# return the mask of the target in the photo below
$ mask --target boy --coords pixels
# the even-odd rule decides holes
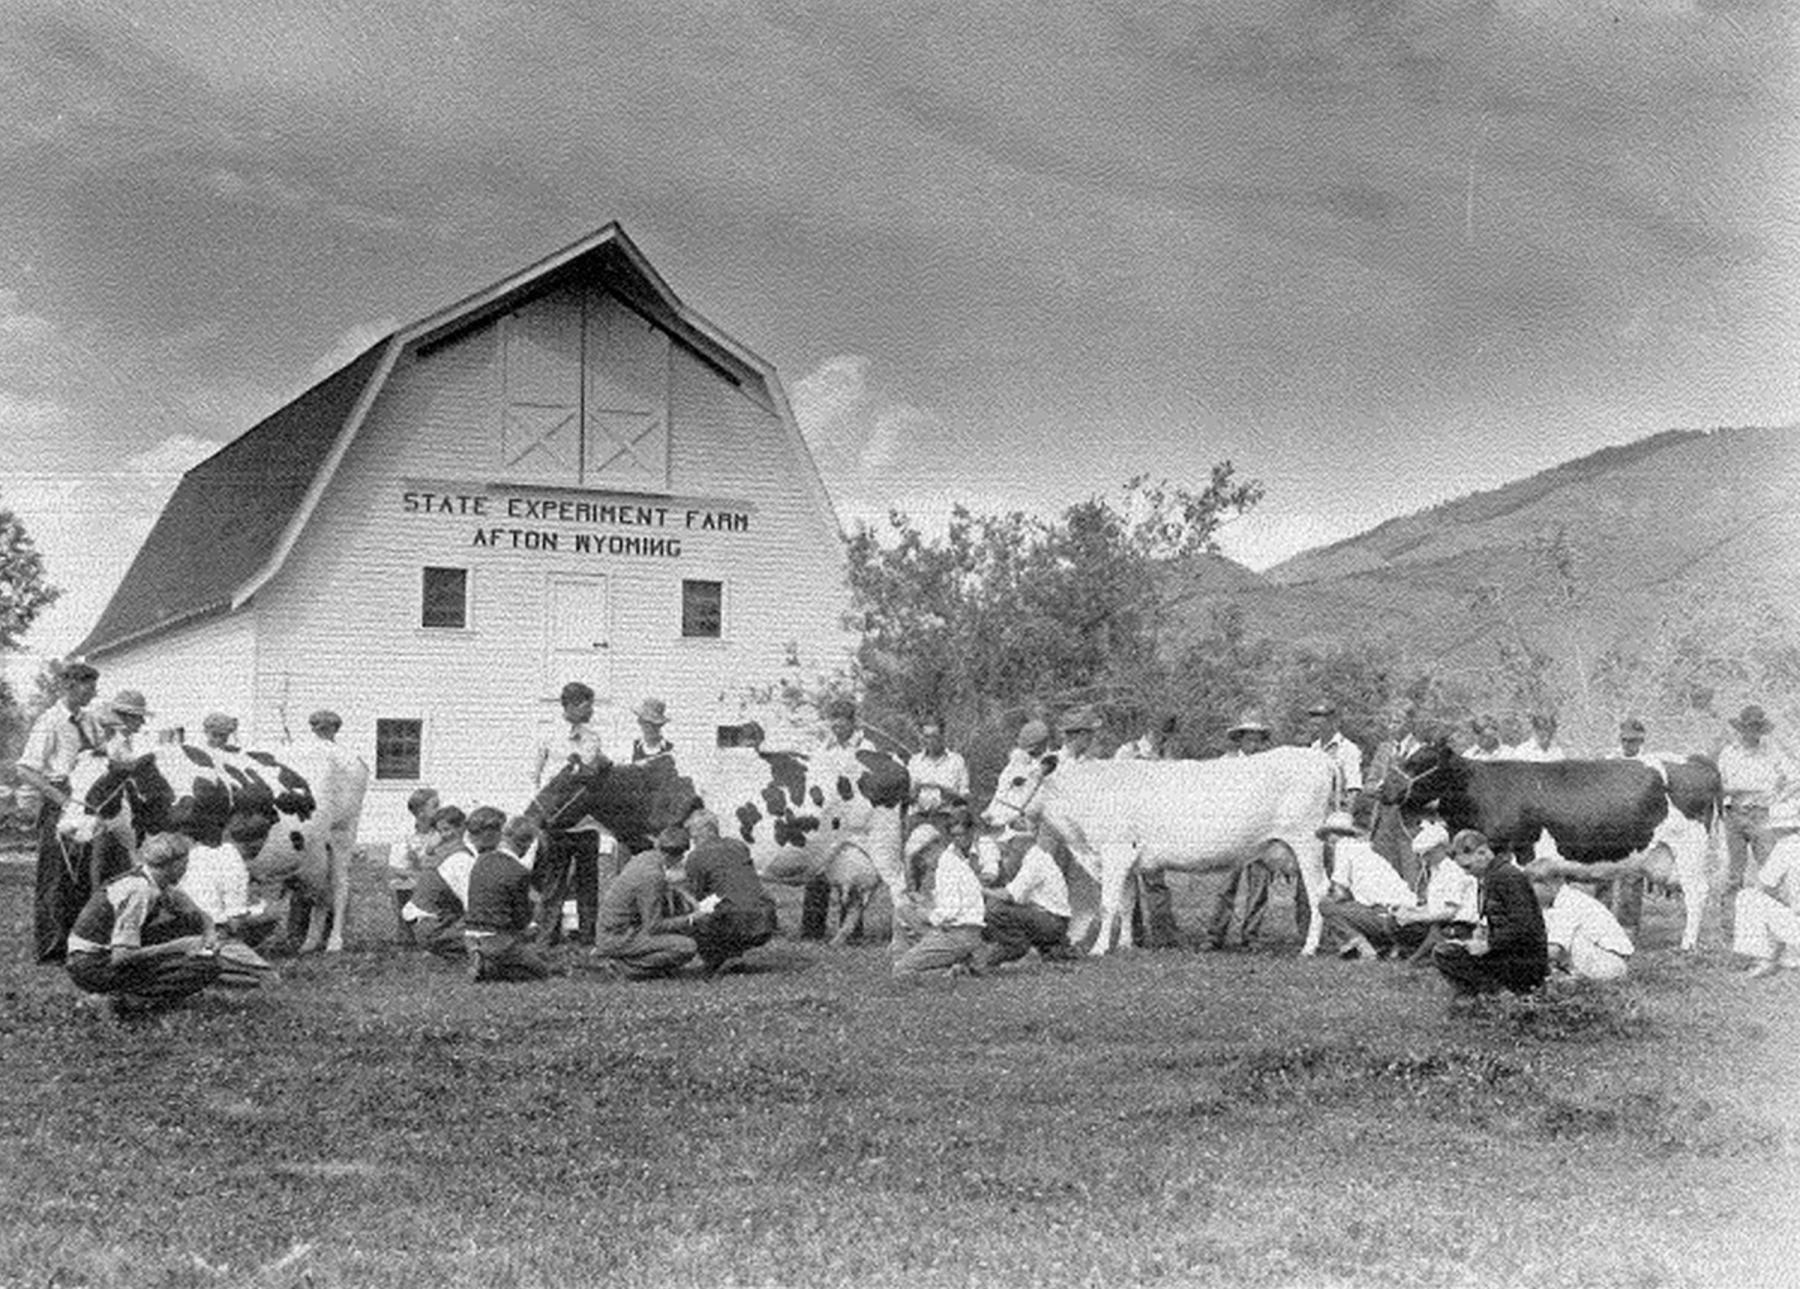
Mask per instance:
[[[470,871],[464,935],[470,981],[542,980],[552,972],[531,944],[533,926],[530,872],[513,848],[529,849],[535,837],[535,827],[521,817],[508,821],[502,811],[485,805],[469,813],[466,836],[477,853]]]
[[[91,1007],[110,1003],[114,1011],[145,1010],[169,1005],[204,989],[219,977],[218,939],[210,918],[177,888],[187,866],[190,842],[180,834],[161,834],[148,840],[140,850],[137,866],[93,894],[78,917],[68,939],[65,968]]]

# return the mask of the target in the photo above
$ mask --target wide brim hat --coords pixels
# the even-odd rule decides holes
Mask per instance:
[[[127,689],[120,691],[108,704],[109,709],[116,714],[146,717],[152,714],[141,691]]]
[[[1306,710],[1307,716],[1325,716],[1337,714],[1338,709],[1335,703],[1328,700],[1320,700],[1311,704]]]
[[[1354,836],[1359,831],[1349,811],[1338,810],[1329,813],[1316,831],[1315,836],[1322,838],[1333,835]]]
[[[1093,707],[1078,707],[1065,714],[1059,721],[1059,726],[1064,732],[1091,731],[1099,729],[1103,723],[1099,714]]]
[[[1731,726],[1743,732],[1767,733],[1774,728],[1774,722],[1770,720],[1761,706],[1756,704],[1749,704],[1743,707],[1739,715],[1728,722]]]
[[[1234,739],[1246,733],[1256,732],[1272,736],[1272,727],[1262,720],[1260,714],[1255,712],[1247,712],[1241,716],[1237,723],[1230,727],[1226,732],[1226,737]]]
[[[634,711],[634,715],[639,721],[658,726],[666,725],[669,720],[666,704],[660,697],[646,697]]]

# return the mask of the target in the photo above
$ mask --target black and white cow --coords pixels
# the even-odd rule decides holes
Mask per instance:
[[[82,755],[71,774],[71,797],[58,828],[70,844],[92,844],[103,830],[112,833],[133,855],[145,837],[168,831],[182,832],[204,845],[220,845],[229,816],[238,811],[260,812],[273,820],[269,839],[252,868],[257,880],[290,884],[308,907],[309,919],[302,951],[342,949],[348,892],[347,855],[336,861],[328,839],[339,817],[360,808],[360,790],[353,801],[321,800],[308,776],[271,753],[256,751],[230,753],[182,744],[164,744],[132,762],[116,763],[99,754]]]

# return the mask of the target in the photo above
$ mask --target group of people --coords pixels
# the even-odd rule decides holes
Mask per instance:
[[[541,979],[568,966],[555,949],[570,934],[588,968],[633,980],[674,974],[695,963],[714,976],[777,934],[776,912],[745,847],[705,812],[661,831],[643,854],[614,857],[610,837],[577,828],[538,825],[485,805],[466,812],[422,787],[407,802],[414,827],[389,849],[388,872],[400,940],[460,962],[473,980]],[[1334,765],[1331,811],[1319,829],[1331,883],[1319,909],[1331,945],[1345,958],[1399,957],[1436,966],[1459,991],[1532,988],[1554,969],[1604,981],[1626,974],[1633,935],[1584,886],[1598,882],[1642,889],[1642,858],[1611,865],[1570,865],[1551,855],[1519,867],[1472,830],[1450,836],[1435,814],[1409,818],[1365,789],[1365,754],[1343,730],[1335,703],[1319,700],[1308,709],[1310,743]],[[271,821],[251,811],[231,815],[219,846],[199,846],[179,833],[158,834],[132,855],[107,833],[83,855],[64,845],[56,827],[76,758],[90,751],[122,763],[144,756],[145,696],[129,689],[97,707],[98,672],[78,663],[62,672],[63,697],[35,722],[18,765],[19,780],[39,800],[38,959],[64,962],[84,993],[152,1005],[229,977],[252,984],[272,971],[255,952],[280,924],[250,885]],[[896,975],[987,971],[1036,951],[1049,960],[1072,956],[1066,850],[1053,837],[1017,828],[997,839],[977,829],[967,760],[947,746],[942,720],[920,722],[921,749],[907,761],[913,829],[906,842],[907,889],[895,893]],[[1720,753],[1735,948],[1760,976],[1800,962],[1800,817],[1776,811],[1794,787],[1785,761],[1765,741],[1774,723],[1754,704],[1731,722],[1737,738]],[[1057,762],[1168,758],[1180,722],[1164,717],[1106,754],[1101,712],[1086,705],[1021,726],[1001,780]],[[1280,859],[1255,853],[1227,873],[1205,921],[1205,947],[1254,946],[1260,935]],[[593,724],[593,688],[573,681],[561,691],[562,727],[537,747],[530,778],[537,789],[566,767],[591,774],[610,764]],[[1507,746],[1493,717],[1474,718],[1469,759],[1563,760],[1554,716],[1537,715],[1529,738]],[[1154,948],[1183,943],[1165,875],[1147,871],[1137,875],[1141,940]],[[648,697],[633,711],[640,728],[628,755],[634,764],[674,755],[666,703]],[[826,705],[827,749],[872,750],[849,699]],[[1274,728],[1253,709],[1228,729],[1229,756],[1253,756],[1273,745]],[[1398,721],[1366,767],[1371,785],[1420,745],[1417,734]],[[202,723],[207,746],[234,753],[237,720],[215,712]],[[827,892],[811,883],[804,899],[801,935],[822,935]],[[1626,718],[1616,756],[1647,761],[1643,721]],[[308,724],[329,748],[342,720],[322,710]],[[1296,881],[1295,916],[1302,926],[1310,911]]]

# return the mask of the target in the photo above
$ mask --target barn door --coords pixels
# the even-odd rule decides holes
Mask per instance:
[[[607,578],[591,576],[553,576],[548,579],[546,602],[546,643],[542,681],[543,695],[555,699],[566,682],[577,679],[591,685],[602,697],[609,692],[610,607]]]

